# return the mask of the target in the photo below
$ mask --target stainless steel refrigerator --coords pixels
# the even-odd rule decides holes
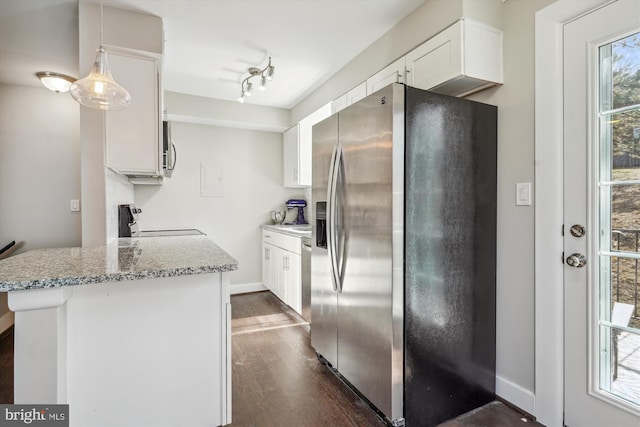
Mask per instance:
[[[496,160],[497,107],[434,93],[394,83],[313,126],[311,313],[311,343],[321,359],[394,425],[432,426],[489,402],[495,398],[495,316]]]

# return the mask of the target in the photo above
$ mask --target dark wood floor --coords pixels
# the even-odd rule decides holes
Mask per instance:
[[[270,292],[256,293],[232,296],[233,396],[233,427],[294,425],[299,426],[386,426],[375,412],[319,362],[310,344],[308,324]],[[495,401],[483,407],[442,424],[438,427],[544,427],[501,402]]]
[[[346,387],[318,361],[309,341],[309,325],[269,292],[232,296],[233,423],[233,427],[265,426],[381,426],[385,425],[368,406]]]
[[[13,372],[14,350],[13,327],[12,327],[0,335],[0,404],[12,404],[14,399],[13,392]]]
[[[341,382],[320,363],[310,345],[308,324],[289,308],[269,292],[232,296],[232,308],[233,422],[231,427],[308,426],[341,426],[381,427],[385,426],[373,410]],[[438,427],[543,427],[502,403],[497,401],[442,424]],[[13,327],[0,337],[0,404],[13,403]]]

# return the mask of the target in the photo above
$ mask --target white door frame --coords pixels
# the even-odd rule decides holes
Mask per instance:
[[[562,261],[563,243],[561,232],[563,219],[563,25],[611,0],[559,0],[538,12],[535,18],[535,220],[535,415],[539,422],[549,427],[561,427],[563,423],[563,277],[564,265]]]

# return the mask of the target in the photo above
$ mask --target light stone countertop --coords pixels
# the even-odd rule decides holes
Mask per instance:
[[[162,236],[164,237],[121,238],[105,246],[81,248],[34,249],[0,261],[0,292],[8,291],[69,286],[108,282],[232,271],[237,270],[238,262],[206,236]]]
[[[265,230],[273,231],[298,237],[312,237],[311,225],[275,225],[265,224],[267,225],[262,225],[262,229]]]

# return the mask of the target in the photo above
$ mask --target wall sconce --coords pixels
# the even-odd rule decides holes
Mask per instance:
[[[259,90],[263,91],[267,89],[266,88],[267,81],[271,81],[273,78],[275,67],[271,63],[271,57],[269,57],[268,65],[263,69],[252,67],[248,69],[250,75],[243,80],[241,84],[241,95],[238,99],[239,103],[244,103],[246,97],[252,96],[253,85],[251,79],[255,77],[260,76]]]
[[[67,75],[59,73],[47,71],[37,72],[36,75],[40,80],[43,85],[48,89],[57,93],[66,92],[68,91],[72,83],[76,82],[76,79]]]

